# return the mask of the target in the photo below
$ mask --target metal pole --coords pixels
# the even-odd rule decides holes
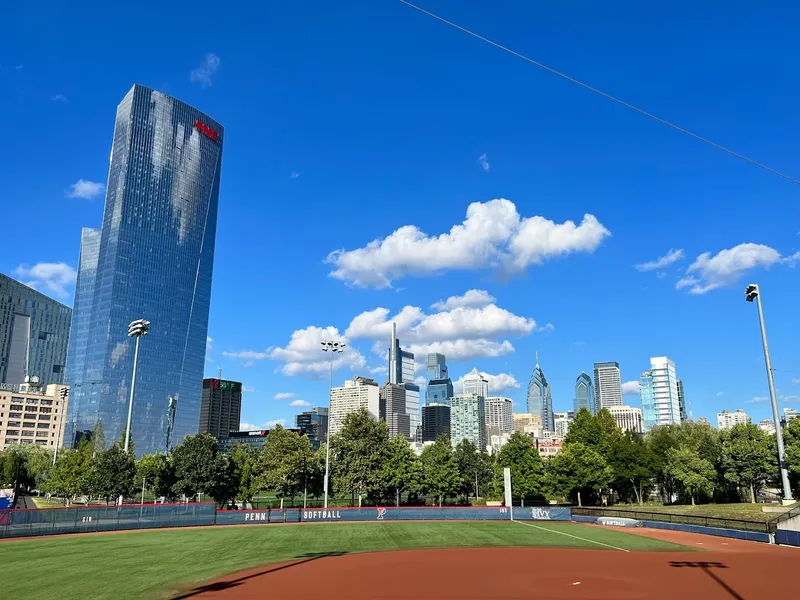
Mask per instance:
[[[777,442],[779,463],[784,497],[784,503],[789,503],[793,501],[793,498],[789,481],[788,472],[785,461],[785,453],[783,435],[780,423],[780,419],[774,383],[764,319],[760,291],[759,289],[756,297],[761,333],[762,341],[768,378],[768,382]]]
[[[333,361],[335,354],[332,350],[330,356],[329,402],[326,438],[326,456],[324,480],[324,509],[328,508],[329,471],[330,453],[330,430],[331,408],[332,385],[333,365]]]
[[[144,503],[145,485],[145,477],[143,477],[142,494],[141,504],[143,505]]]
[[[129,450],[130,435],[131,427],[133,403],[138,359],[139,348],[139,344],[141,336],[137,334],[136,339],[134,359],[132,379],[128,413],[124,448],[124,452],[127,454]]]

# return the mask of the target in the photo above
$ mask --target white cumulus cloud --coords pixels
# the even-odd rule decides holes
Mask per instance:
[[[105,187],[103,183],[95,182],[88,180],[80,179],[74,184],[72,184],[67,192],[67,197],[73,198],[92,199],[104,193]]]
[[[311,405],[310,403],[305,400],[299,399],[292,401],[289,406],[294,407],[310,407]]]
[[[451,296],[444,301],[440,300],[431,306],[434,310],[441,311],[464,307],[481,307],[495,302],[497,299],[485,290],[472,289],[459,296]]]
[[[793,378],[792,381],[793,385],[794,384],[800,385],[800,378]]]
[[[77,273],[75,269],[65,263],[38,263],[30,267],[23,265],[18,266],[14,271],[14,275],[18,277],[26,285],[46,294],[62,300],[66,299],[70,296],[70,292],[76,281]]]
[[[703,253],[689,266],[684,277],[677,282],[676,289],[688,288],[689,294],[700,295],[710,291],[737,283],[746,272],[756,268],[768,268],[782,263],[793,267],[798,258],[798,254],[784,257],[775,249],[765,245],[752,243],[743,243],[729,249],[725,249],[712,256],[710,252]]]
[[[503,391],[510,389],[519,389],[521,385],[512,374],[506,373],[492,374],[484,372],[479,372],[488,383],[489,393],[490,397],[496,395]],[[464,376],[462,375],[453,383],[456,393],[461,393],[463,389]]]
[[[221,63],[219,56],[213,53],[208,53],[205,57],[202,64],[190,72],[190,80],[193,82],[198,83],[203,87],[208,87],[212,85],[212,77],[215,75],[219,68]]]
[[[261,429],[262,428],[258,426],[251,423],[244,422],[240,422],[239,427],[239,431],[252,431]]]
[[[684,253],[683,249],[670,249],[667,254],[653,261],[651,261],[634,265],[634,268],[640,271],[650,271],[662,269],[680,260],[684,257]],[[658,278],[661,278],[660,273]]]
[[[294,398],[295,394],[290,392],[282,392],[275,394],[275,395],[273,399],[278,401],[283,400]]]
[[[490,169],[490,165],[488,161],[487,153],[483,153],[476,161],[484,171],[484,172],[488,172]]]
[[[640,392],[640,385],[639,381],[629,381],[621,384],[622,394],[625,395],[638,395]]]
[[[592,253],[610,233],[593,215],[586,214],[578,226],[572,221],[557,223],[540,216],[522,218],[513,202],[505,199],[496,199],[484,203],[476,202],[469,205],[466,218],[461,224],[455,225],[446,233],[431,237],[412,224],[401,227],[383,239],[376,239],[364,247],[353,250],[342,249],[331,252],[325,261],[333,265],[330,276],[356,286],[382,288],[391,287],[393,280],[409,276],[428,276],[451,270],[497,269],[511,274],[558,256],[578,252]]]
[[[330,355],[322,350],[321,341],[336,341],[348,343],[347,337],[340,334],[337,328],[331,326],[324,328],[312,326],[294,332],[286,347],[275,347],[268,350],[268,357],[273,360],[284,361],[281,372],[286,375],[299,375],[322,376],[330,370]],[[347,368],[353,371],[366,367],[366,360],[360,352],[348,344],[343,353],[334,353],[333,369]]]

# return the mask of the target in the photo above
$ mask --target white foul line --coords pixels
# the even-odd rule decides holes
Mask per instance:
[[[563,532],[546,528],[526,522],[515,520],[515,522],[528,526],[552,533],[556,533],[562,535],[574,538],[582,541],[591,543],[628,553],[631,551],[604,543]]]

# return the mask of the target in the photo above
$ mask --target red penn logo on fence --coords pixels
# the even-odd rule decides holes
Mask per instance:
[[[197,119],[194,123],[194,128],[215,142],[218,142],[218,132],[212,129],[201,121]]]

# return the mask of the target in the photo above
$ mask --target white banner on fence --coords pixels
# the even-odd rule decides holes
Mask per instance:
[[[510,518],[512,521],[513,519],[512,490],[511,485],[511,475],[510,468],[506,467],[503,471],[504,479],[504,489],[505,505],[509,508]]]

